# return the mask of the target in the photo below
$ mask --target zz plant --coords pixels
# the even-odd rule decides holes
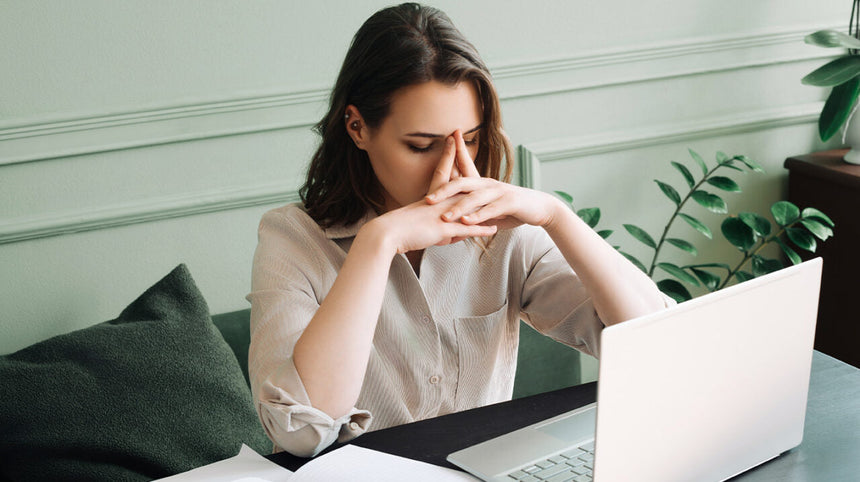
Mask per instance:
[[[690,149],[690,156],[701,172],[701,177],[697,178],[685,164],[673,161],[671,165],[680,173],[688,189],[681,193],[668,183],[655,179],[655,183],[675,207],[657,241],[645,230],[633,224],[623,224],[624,229],[634,238],[654,251],[648,266],[616,245],[619,252],[652,278],[662,273],[672,276],[657,282],[659,289],[679,302],[693,298],[685,284],[706,289],[710,292],[724,288],[733,280],[740,282],[784,268],[783,260],[764,257],[762,253],[766,246],[776,243],[791,263],[797,264],[802,261],[795,248],[813,252],[818,248],[816,238],[822,241],[833,235],[834,222],[819,210],[809,207],[802,210],[788,201],[778,201],[769,208],[775,224],[767,218],[755,213],[745,212],[728,216],[728,205],[721,196],[704,189],[711,188],[728,193],[742,192],[739,186],[732,178],[720,174],[727,171],[740,171],[765,172],[757,162],[743,155],[730,157],[721,152],[716,152],[716,165],[710,168],[699,154]],[[713,238],[713,233],[702,221],[683,211],[691,200],[714,213],[727,215],[721,223],[721,232],[724,238],[741,252],[742,256],[734,265],[718,262],[679,265],[661,260],[664,246],[670,245],[695,257],[699,252],[693,242],[670,235],[670,230],[679,218],[709,240]],[[595,228],[601,217],[600,208],[586,208],[575,212],[591,227]],[[572,197],[565,192],[555,191],[573,210]],[[605,239],[612,234],[612,230],[602,230],[597,232]]]

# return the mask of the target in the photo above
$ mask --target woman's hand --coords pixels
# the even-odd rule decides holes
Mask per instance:
[[[457,222],[467,225],[481,225],[496,226],[500,229],[508,229],[524,223],[544,227],[550,225],[557,210],[566,208],[560,201],[545,193],[517,186],[480,176],[467,150],[460,131],[453,133],[453,143],[456,148],[455,162],[449,160],[449,172],[456,168],[460,176],[450,175],[449,179],[444,179],[445,166],[441,162],[425,200],[429,205],[445,205],[456,197],[456,202],[442,213],[442,219],[449,222]]]

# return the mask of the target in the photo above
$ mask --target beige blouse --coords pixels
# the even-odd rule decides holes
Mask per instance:
[[[379,429],[511,399],[516,366],[520,318],[546,335],[596,357],[603,326],[583,285],[543,229],[523,226],[497,234],[485,254],[475,243],[464,242],[426,248],[417,277],[405,255],[394,256],[361,393],[352,411],[337,420],[312,406],[292,360],[293,347],[333,284],[358,229],[373,216],[369,215],[355,225],[322,230],[297,203],[269,211],[262,218],[253,266],[251,301],[251,337],[249,368],[254,402],[263,426],[278,451],[285,450],[299,456],[313,456],[336,440],[346,441],[372,429]]]

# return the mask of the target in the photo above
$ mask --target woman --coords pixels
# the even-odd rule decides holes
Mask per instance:
[[[322,138],[302,190],[303,203],[277,208],[263,216],[253,270],[250,372],[255,402],[263,425],[276,447],[301,456],[313,456],[336,439],[348,440],[371,428],[377,429],[509,399],[512,395],[520,317],[544,334],[595,356],[602,327],[665,307],[665,300],[650,279],[616,252],[558,200],[548,194],[509,185],[511,149],[502,129],[499,102],[488,70],[476,51],[441,11],[413,4],[404,4],[377,12],[359,29],[349,49],[332,94],[329,112],[317,127]]]

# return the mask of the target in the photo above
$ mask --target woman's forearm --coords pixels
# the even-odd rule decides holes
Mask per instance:
[[[604,240],[564,204],[554,198],[551,219],[544,227],[565,258],[590,292],[596,309],[601,319],[607,326],[655,311],[665,306],[662,296],[653,281]]]
[[[355,238],[344,263],[331,289],[295,346],[293,358],[297,371],[313,406],[336,418],[345,415],[357,401],[365,374],[377,321],[379,316],[391,262],[397,250],[390,246],[382,232],[369,223],[359,231]]]

